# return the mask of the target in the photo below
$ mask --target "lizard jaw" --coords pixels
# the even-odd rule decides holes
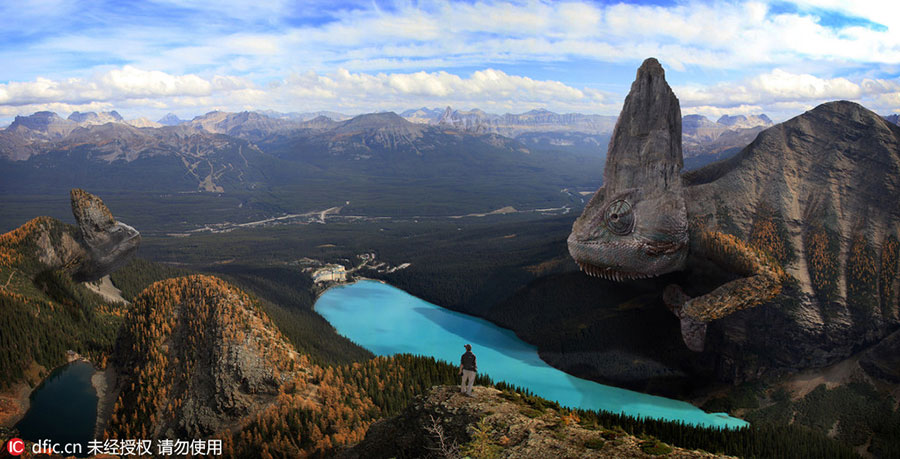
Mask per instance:
[[[643,273],[621,271],[606,267],[599,267],[592,264],[576,261],[582,271],[591,276],[618,282],[655,277],[654,275]]]

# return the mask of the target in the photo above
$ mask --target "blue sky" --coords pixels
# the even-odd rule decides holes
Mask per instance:
[[[170,111],[187,118],[213,110],[339,111],[350,114],[421,107],[479,108],[492,112],[520,112],[542,107],[561,112],[617,114],[639,63],[649,55],[660,59],[685,112],[717,117],[723,114],[766,113],[780,121],[831,99],[852,99],[882,114],[900,112],[900,9],[894,1],[859,2],[840,0],[761,1],[593,2],[507,1],[490,2],[394,1],[344,2],[310,1],[167,0],[148,2],[40,0],[2,4],[0,13],[0,123],[39,110],[52,110],[66,117],[71,111],[117,110],[129,119],[144,116],[153,120]]]

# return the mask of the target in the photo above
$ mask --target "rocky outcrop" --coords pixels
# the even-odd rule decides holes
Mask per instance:
[[[127,225],[116,221],[108,209],[99,198],[81,189],[72,189],[71,194],[71,205],[78,226],[69,225],[49,217],[40,217],[33,219],[18,229],[0,236],[0,261],[32,277],[42,270],[64,270],[77,281],[93,281],[111,273],[126,263],[136,251],[141,241],[139,232]]]
[[[650,193],[656,192],[661,187],[679,193],[681,186],[679,176],[683,165],[681,138],[682,134],[681,117],[679,102],[665,80],[664,70],[656,59],[648,58],[639,68],[616,125],[608,153],[604,176],[604,187],[608,196],[632,188],[641,188]]]
[[[73,213],[79,228],[78,234],[87,255],[78,268],[73,274],[73,278],[80,281],[95,281],[111,273],[125,264],[138,249],[141,239],[139,231],[123,223],[117,222],[109,210],[99,198],[80,189],[73,189],[70,194]]]
[[[199,275],[160,281],[150,286],[134,300],[119,337],[112,362],[119,371],[117,402],[106,430],[117,439],[130,432],[143,432],[154,438],[199,438],[232,429],[275,400],[281,386],[302,371],[299,356],[260,309],[257,302],[241,291],[217,278]]]
[[[377,422],[371,426],[364,440],[351,449],[343,451],[337,457],[352,458],[496,457],[501,458],[573,457],[586,458],[632,458],[655,457],[642,450],[649,445],[634,437],[621,432],[580,425],[576,417],[551,408],[536,409],[530,406],[518,395],[486,387],[475,387],[473,397],[463,396],[455,386],[436,386],[423,396],[418,397],[398,416]],[[703,452],[664,446],[668,453],[666,457],[722,457]]]

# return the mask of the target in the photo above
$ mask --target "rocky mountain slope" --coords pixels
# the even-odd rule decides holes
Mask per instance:
[[[842,101],[828,103],[762,132],[753,143],[731,159],[685,174],[686,197],[691,215],[706,219],[765,248],[782,263],[794,282],[779,302],[737,313],[723,320],[716,333],[721,342],[713,347],[724,356],[722,371],[742,379],[769,367],[805,368],[827,365],[877,342],[900,327],[900,276],[897,271],[900,228],[900,146],[900,128],[858,104]],[[699,199],[698,196],[717,196],[717,200]]]
[[[152,121],[145,117],[141,117],[136,119],[128,120],[126,123],[134,127],[141,128],[159,128],[163,126],[163,124],[156,122]]]
[[[304,381],[310,370],[250,297],[215,277],[191,276],[154,283],[136,298],[128,312],[111,362],[119,372],[116,382],[118,392],[106,435],[112,438],[130,438],[138,433],[164,438],[203,437],[234,428],[275,400],[281,387],[288,382]],[[303,387],[312,395],[314,387]]]
[[[237,113],[231,113],[219,111],[214,111],[195,118],[185,124],[198,131],[203,131],[216,134],[226,134],[230,136],[256,141],[263,139],[271,135],[277,134],[292,130],[300,129],[303,125],[296,121],[273,118],[259,113],[246,111]]]

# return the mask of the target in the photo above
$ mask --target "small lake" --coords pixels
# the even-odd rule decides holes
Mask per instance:
[[[15,427],[20,433],[21,438],[31,441],[49,439],[57,443],[82,443],[82,451],[87,451],[87,443],[92,440],[96,421],[98,397],[91,383],[91,378],[95,371],[91,363],[77,361],[55,369],[30,395],[30,409]]]
[[[466,343],[472,344],[480,372],[485,372],[496,381],[503,381],[526,388],[535,394],[566,406],[623,413],[633,416],[679,421],[695,425],[736,428],[748,425],[745,421],[720,413],[707,413],[688,403],[604,385],[572,376],[550,366],[539,358],[536,347],[521,341],[512,331],[498,327],[488,321],[445,309],[420,299],[392,286],[375,281],[362,281],[352,284],[330,288],[317,301],[314,308],[333,325],[339,333],[378,355],[406,353],[431,356],[458,365]]]

